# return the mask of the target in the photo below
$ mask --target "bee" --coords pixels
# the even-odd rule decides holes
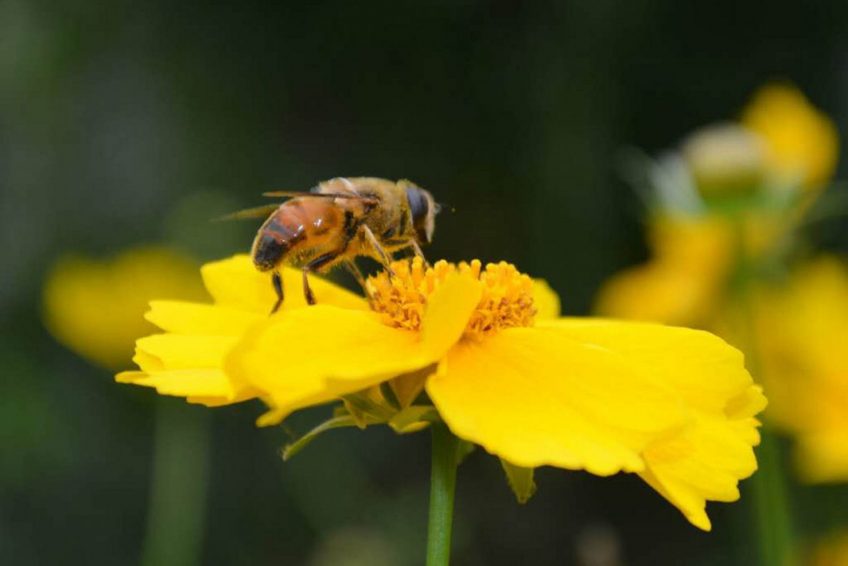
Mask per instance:
[[[435,217],[439,209],[430,192],[407,180],[392,181],[373,177],[338,178],[320,183],[309,191],[268,191],[264,196],[290,198],[283,203],[254,208],[232,214],[227,218],[256,218],[270,214],[259,229],[252,245],[251,254],[254,264],[260,272],[271,272],[271,282],[278,298],[270,313],[279,309],[284,299],[283,281],[278,268],[284,264],[302,269],[303,293],[307,304],[316,304],[308,279],[310,273],[326,271],[337,265],[345,266],[364,288],[365,279],[353,260],[359,256],[373,257],[391,273],[390,263],[395,252],[408,249],[423,257],[421,246],[431,243],[435,225]]]

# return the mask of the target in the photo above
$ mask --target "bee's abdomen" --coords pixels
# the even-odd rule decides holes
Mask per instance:
[[[285,257],[289,250],[305,236],[303,223],[296,214],[291,214],[292,210],[281,209],[267,220],[260,230],[254,242],[252,253],[254,263],[258,269],[265,271],[275,268]]]
[[[253,248],[252,255],[254,263],[259,270],[266,271],[271,270],[282,260],[289,248],[287,243],[272,235],[264,232],[257,235]]]

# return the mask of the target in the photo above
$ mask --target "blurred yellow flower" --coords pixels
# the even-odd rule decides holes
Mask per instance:
[[[762,382],[772,402],[765,416],[792,435],[796,442],[795,460],[803,478],[812,482],[844,481],[848,479],[848,331],[848,264],[836,258],[824,256],[797,268],[784,288],[763,290],[757,300],[757,325],[762,363]]]
[[[759,135],[765,141],[767,167],[778,182],[792,184],[798,183],[807,190],[820,188],[829,181],[835,169],[838,155],[838,134],[835,126],[829,117],[813,106],[800,90],[790,84],[767,84],[756,92],[742,114],[741,121],[744,126]]]
[[[134,341],[155,329],[142,318],[151,298],[160,297],[200,301],[205,295],[194,262],[182,255],[164,247],[142,247],[125,251],[109,262],[69,255],[59,260],[47,276],[43,291],[43,313],[45,324],[56,340],[95,364],[111,369],[124,368],[132,356]]]
[[[649,246],[653,253],[653,259],[645,264],[627,269],[608,280],[601,289],[597,297],[596,310],[600,315],[636,320],[650,321],[687,326],[705,327],[720,301],[725,280],[728,276],[734,260],[733,227],[721,217],[706,217],[667,216],[658,218],[650,225]]]
[[[701,194],[708,197],[712,196],[729,195],[754,192],[761,184],[766,170],[766,155],[764,142],[760,136],[739,124],[730,122],[723,122],[700,128],[688,136],[681,145],[681,152],[696,184]]]
[[[155,387],[161,392],[213,404],[259,396],[273,408],[262,424],[280,421],[293,410],[366,393],[381,385],[403,391],[396,381],[419,377],[439,416],[456,435],[519,467],[548,465],[606,475],[621,471],[637,473],[703,530],[711,527],[705,511],[706,500],[733,501],[739,497],[737,483],[757,469],[752,447],[758,442],[756,414],[765,407],[765,399],[744,368],[742,354],[711,334],[688,329],[596,319],[558,318],[558,300],[550,290],[505,263],[483,266],[478,262],[424,266],[420,259],[393,263],[393,278],[383,273],[368,279],[369,303],[322,281],[315,289],[319,305],[303,308],[301,298],[288,298],[283,313],[266,315],[274,301],[267,277],[256,272],[246,255],[204,266],[203,276],[215,305],[155,302],[148,317],[167,333],[139,340],[136,359],[142,371],[118,374],[117,380]],[[415,398],[414,392],[399,415],[427,407],[407,404]],[[300,276],[289,269],[283,276]]]
[[[814,545],[808,559],[803,563],[809,566],[848,566],[848,531],[844,530],[832,533]]]
[[[834,171],[838,147],[836,129],[827,117],[812,106],[796,88],[772,83],[758,90],[744,111],[741,123],[721,123],[700,129],[684,140],[680,151],[688,173],[681,176],[660,161],[654,166],[661,171],[653,176],[656,208],[649,223],[649,248],[653,257],[648,263],[628,269],[614,276],[601,288],[596,303],[596,311],[603,315],[713,329],[720,314],[726,308],[728,287],[741,259],[750,264],[776,257],[809,203],[775,193],[771,188],[822,188]],[[679,202],[689,202],[682,210]]]

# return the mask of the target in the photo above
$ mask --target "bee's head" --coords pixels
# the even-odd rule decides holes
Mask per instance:
[[[405,187],[406,196],[417,240],[422,244],[429,244],[432,240],[435,224],[435,216],[438,212],[438,206],[435,202],[431,193],[408,181],[402,181]]]

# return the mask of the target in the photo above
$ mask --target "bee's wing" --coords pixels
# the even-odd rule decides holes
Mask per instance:
[[[355,199],[371,203],[375,203],[377,202],[375,197],[370,195],[367,196],[356,193],[323,193],[304,191],[273,191],[263,193],[263,196],[279,198],[280,197],[310,197],[334,199]]]
[[[215,218],[214,221],[222,221],[246,219],[266,218],[278,208],[279,208],[279,204],[270,204],[241,210]]]
[[[330,198],[342,198],[353,199],[366,198],[354,193],[321,193],[306,191],[271,191],[262,193],[263,196],[268,197],[273,197],[277,198],[282,197],[307,197]]]

